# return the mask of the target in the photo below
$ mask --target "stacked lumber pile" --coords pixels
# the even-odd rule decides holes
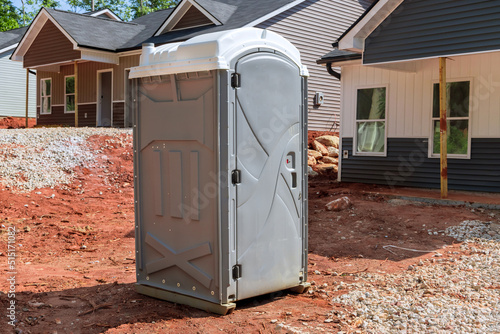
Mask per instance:
[[[338,173],[339,141],[339,137],[331,135],[323,135],[311,140],[310,139],[308,154],[308,165],[316,172],[323,174]]]

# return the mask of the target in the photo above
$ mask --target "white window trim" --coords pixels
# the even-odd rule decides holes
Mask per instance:
[[[40,115],[50,115],[52,110],[53,105],[52,102],[53,81],[51,77],[47,77],[49,78],[41,78],[40,81]],[[43,96],[43,86],[42,82],[44,81],[48,81],[49,79],[51,83],[50,88],[50,95],[44,96]],[[45,96],[45,98],[49,97],[51,101],[50,110],[48,111],[43,112],[43,99]]]
[[[67,94],[66,91],[66,78],[71,77],[75,77],[75,75],[66,75],[68,76],[64,76],[64,113],[67,114],[74,114],[75,112],[75,110],[71,111],[66,110],[67,104],[66,100],[67,96],[71,95],[75,96],[76,95],[75,93],[77,92],[71,94]],[[76,103],[76,100],[75,101]]]
[[[353,113],[354,117],[354,126],[353,147],[352,152],[353,156],[366,156],[383,157],[387,157],[387,150],[388,124],[389,98],[389,84],[374,84],[370,85],[363,85],[355,87],[354,102],[354,109]],[[358,152],[357,149],[358,126],[357,113],[357,95],[358,90],[363,89],[371,89],[374,88],[385,88],[386,92],[385,118],[386,119],[372,120],[368,120],[368,122],[378,122],[383,121],[385,122],[384,145],[384,152]],[[358,122],[367,122],[367,120],[361,120]]]
[[[469,92],[469,117],[453,117],[453,120],[468,120],[468,141],[467,154],[447,154],[447,159],[457,159],[470,160],[471,156],[471,141],[472,137],[471,134],[472,126],[471,128],[472,117],[471,115],[473,111],[472,109],[473,91],[473,77],[465,77],[461,78],[446,79],[447,84],[450,83],[467,81],[470,83]],[[437,120],[439,121],[439,117],[437,118],[433,117],[433,90],[434,84],[438,84],[440,82],[437,80],[433,80],[431,85],[430,118],[430,133],[428,143],[428,158],[435,159],[440,158],[440,154],[433,154],[434,136],[434,121]],[[447,116],[447,121],[450,120]]]

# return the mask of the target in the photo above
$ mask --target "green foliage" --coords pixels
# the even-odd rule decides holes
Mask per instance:
[[[131,8],[133,12],[133,19],[137,18],[144,15],[163,9],[171,8],[177,4],[180,0],[131,0],[130,2]]]
[[[463,121],[458,124],[452,124],[448,123],[447,154],[461,154],[465,155],[468,151],[468,129],[462,124],[468,121]],[[438,121],[435,128],[434,135],[433,150],[435,154],[440,154],[440,140],[439,121]]]
[[[15,8],[10,0],[0,0],[0,31],[5,31],[14,29],[19,27],[19,22],[21,18],[19,13],[17,9]]]
[[[132,16],[132,10],[126,0],[95,0],[94,5],[94,10],[96,11],[104,9],[109,9],[111,10],[122,19],[127,22]],[[92,9],[92,0],[67,0],[73,11],[77,11],[82,10],[85,12],[90,12]]]

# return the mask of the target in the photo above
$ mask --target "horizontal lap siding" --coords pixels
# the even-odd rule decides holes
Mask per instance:
[[[500,50],[500,2],[488,0],[405,0],[365,41],[364,63],[369,64],[394,61],[470,53],[485,51]]]
[[[1,85],[0,92],[0,117],[8,116],[15,117],[25,117],[26,113],[26,70],[22,68],[22,63],[9,60],[10,54],[5,54],[0,57],[0,81]],[[29,77],[29,94],[28,117],[35,117],[35,110],[36,106],[35,102],[36,96],[36,75],[30,74]]]
[[[69,126],[75,126],[75,113],[64,113],[64,106],[53,106],[51,114],[40,115],[40,109],[41,108],[37,107],[37,125],[44,126],[54,125]],[[96,104],[86,104],[84,105],[78,105],[78,111],[79,115],[78,116],[79,127],[96,127]]]
[[[33,67],[41,65],[53,64],[58,62],[75,60],[81,58],[81,52],[73,49],[73,45],[63,33],[49,20],[44,26],[27,52],[24,57],[24,67]]]
[[[306,0],[300,4],[258,25],[257,28],[269,29],[285,37],[297,47],[301,53],[302,63],[307,66],[310,73],[308,90],[309,130],[338,130],[340,107],[340,82],[328,73],[325,66],[316,64],[316,60],[325,54],[331,51],[331,43],[338,37],[361,15],[371,2],[366,0]],[[323,92],[325,96],[325,102],[321,107],[314,106],[313,99],[315,92]]]
[[[124,103],[122,102],[116,102],[114,103],[113,104],[113,127],[123,128],[124,126]]]
[[[429,188],[440,188],[440,162],[438,158],[428,159],[428,140],[421,138],[388,138],[387,157],[353,156],[353,138],[342,138],[342,150],[349,150],[349,159],[342,159],[341,174],[342,182],[355,182]],[[471,146],[471,159],[448,159],[449,189],[454,190],[500,192],[500,139],[473,138]]]

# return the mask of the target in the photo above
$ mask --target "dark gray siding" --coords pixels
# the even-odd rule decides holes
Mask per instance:
[[[342,150],[349,150],[349,159],[342,159],[342,182],[354,182],[429,188],[440,188],[440,159],[428,159],[428,139],[422,139],[388,138],[387,157],[352,156],[353,138],[342,138]],[[472,139],[470,160],[462,159],[448,159],[449,179],[449,189],[458,190],[494,192],[500,192],[500,139]]]
[[[500,0],[405,0],[365,41],[364,63],[368,64],[375,63],[460,54],[482,51],[500,50]]]

